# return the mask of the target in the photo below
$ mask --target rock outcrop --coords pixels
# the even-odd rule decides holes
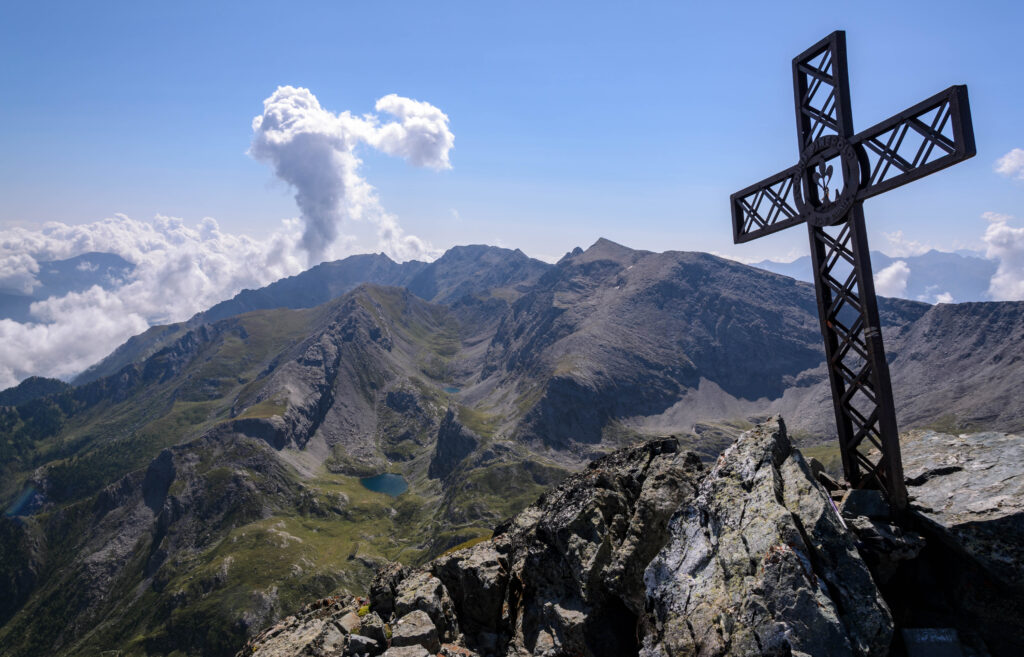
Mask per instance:
[[[676,439],[660,439],[621,449],[594,462],[496,529],[494,538],[441,557],[417,570],[390,563],[377,573],[361,627],[350,628],[335,654],[350,655],[357,645],[371,655],[548,656],[620,657],[625,656],[843,655],[869,657],[887,655],[894,630],[891,615],[835,506],[787,437],[781,420],[773,420],[744,434],[708,471],[695,454],[679,451]],[[285,630],[310,639],[308,654],[316,654],[327,635],[315,612],[306,611],[250,643],[243,655],[282,657],[287,653],[268,652],[271,645],[283,645]],[[351,613],[355,604],[329,606],[332,619]]]
[[[459,423],[455,416],[453,409],[449,408],[438,429],[435,450],[430,462],[428,473],[429,478],[443,478],[450,474],[465,458],[477,448],[480,443],[480,437]]]
[[[885,589],[903,628],[945,628],[962,642],[965,654],[1024,655],[1024,466],[1024,436],[992,432],[963,435],[953,435],[929,431],[912,433],[901,442],[913,516],[928,542],[919,559],[900,571]]]
[[[724,453],[702,483],[697,497],[683,504],[670,522],[671,541],[648,566],[645,577],[647,596],[653,607],[653,629],[645,638],[641,656],[654,657],[677,655],[725,656],[730,655],[785,655],[876,656],[887,655],[893,629],[890,613],[837,510],[816,482],[800,453],[792,448],[781,422],[771,422],[746,433]]]
[[[937,530],[987,570],[1014,588],[1024,592],[1024,466],[1024,436],[993,432],[957,436],[933,432],[913,433],[902,445],[904,467],[913,508]]]

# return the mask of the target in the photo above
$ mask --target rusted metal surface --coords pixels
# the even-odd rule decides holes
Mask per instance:
[[[860,133],[853,132],[844,32],[836,31],[792,60],[799,163],[731,196],[734,242],[743,243],[803,222],[808,228],[818,306],[845,476],[853,487],[881,489],[895,507],[907,505],[889,371],[884,351],[864,222],[862,201],[974,156],[975,146],[966,86],[956,85]]]

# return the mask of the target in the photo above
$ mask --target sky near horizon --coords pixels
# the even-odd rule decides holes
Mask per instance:
[[[31,257],[63,257],[114,244],[162,285],[182,271],[199,281],[179,285],[191,302],[158,312],[157,291],[138,289],[128,297],[61,300],[63,311],[90,304],[137,318],[132,326],[181,319],[196,307],[333,257],[381,250],[398,259],[429,258],[455,244],[484,243],[514,248],[549,261],[603,236],[636,249],[708,251],[748,261],[795,258],[807,252],[806,231],[799,227],[744,245],[732,245],[728,195],[797,161],[790,65],[794,56],[835,29],[846,29],[854,127],[861,130],[955,83],[969,85],[978,156],[866,203],[871,247],[900,257],[929,248],[981,250],[1005,264],[1009,278],[1024,270],[1024,74],[1020,44],[1024,6],[1017,2],[695,3],[245,2],[99,3],[3,2],[0,9],[0,287],[31,286]],[[39,338],[39,328],[0,320],[0,334],[19,349]],[[39,323],[54,342],[56,305],[38,310]],[[1024,291],[1020,275],[1006,289]]]

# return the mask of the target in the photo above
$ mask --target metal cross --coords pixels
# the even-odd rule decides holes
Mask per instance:
[[[956,85],[860,133],[853,133],[844,32],[836,31],[792,60],[799,154],[799,163],[731,196],[734,242],[746,242],[805,221],[808,226],[818,306],[845,477],[854,488],[880,488],[894,507],[905,508],[906,494],[889,372],[883,346],[862,207],[864,200],[974,156],[975,146],[966,86]]]

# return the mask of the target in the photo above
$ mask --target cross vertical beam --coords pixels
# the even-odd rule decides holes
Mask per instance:
[[[855,487],[880,488],[898,509],[907,502],[889,371],[884,351],[861,204],[857,204],[832,234],[822,227],[808,225],[821,330],[825,346],[826,362],[845,477]],[[881,455],[872,459],[872,448]]]
[[[860,133],[854,134],[848,82],[845,33],[836,31],[792,60],[799,163],[731,196],[734,242],[746,242],[802,222],[807,222],[820,323],[845,476],[853,487],[882,489],[892,505],[902,509],[907,502],[891,383],[883,344],[864,221],[862,201],[974,156],[975,146],[966,86],[952,87]]]

